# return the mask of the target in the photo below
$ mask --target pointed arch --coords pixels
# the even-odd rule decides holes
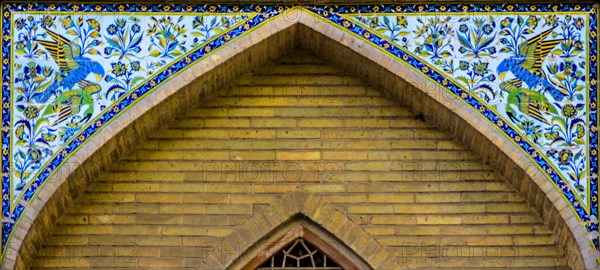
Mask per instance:
[[[499,173],[521,192],[550,228],[569,259],[569,265],[574,268],[595,268],[598,254],[589,243],[598,233],[587,233],[585,228],[564,200],[562,193],[553,186],[536,166],[532,166],[530,159],[510,141],[501,135],[480,115],[463,105],[417,72],[405,66],[386,54],[302,8],[293,8],[283,16],[275,18],[231,44],[188,68],[142,100],[92,138],[69,159],[69,166],[64,166],[45,183],[37,197],[29,202],[20,202],[26,210],[14,227],[13,234],[8,243],[2,265],[3,270],[26,266],[28,258],[36,251],[59,218],[85,188],[109,164],[116,161],[149,133],[222,88],[239,76],[283,54],[289,49],[297,45],[324,57],[380,88],[390,91],[390,95],[432,120],[481,156],[485,162],[495,165]],[[289,213],[302,213],[329,231],[334,232],[321,218],[323,212],[336,215],[344,214],[327,205],[321,210],[307,210],[311,205],[302,204],[303,210]],[[389,254],[381,246],[371,259],[359,253],[374,269],[382,265]],[[276,221],[278,217],[266,215],[260,218],[270,222]],[[228,238],[244,237],[240,230]],[[346,218],[343,226],[352,226],[352,222]],[[284,211],[275,205],[271,212]],[[371,238],[367,242],[376,247],[376,241]],[[216,265],[225,266],[219,261],[209,260]],[[253,218],[252,226],[260,226]],[[274,224],[281,224],[286,220],[280,220]],[[306,194],[297,196],[316,197]],[[281,204],[289,208],[291,204]]]
[[[300,188],[282,196],[269,204],[267,208],[256,213],[247,221],[238,227],[229,235],[223,239],[221,246],[241,247],[236,258],[214,254],[207,258],[206,269],[249,269],[259,265],[271,256],[273,252],[277,251],[299,237],[305,237],[314,244],[324,247],[321,251],[334,258],[339,263],[347,269],[390,269],[394,267],[392,257],[385,248],[355,223],[346,217],[342,210],[332,205],[328,204],[318,195],[307,193]]]

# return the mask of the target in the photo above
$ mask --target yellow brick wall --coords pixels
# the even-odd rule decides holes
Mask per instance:
[[[398,267],[518,267],[566,267],[565,255],[557,246],[552,234],[522,197],[477,156],[431,124],[423,121],[375,89],[306,53],[296,52],[239,80],[233,88],[223,90],[220,95],[155,133],[146,141],[139,143],[137,149],[102,175],[61,219],[33,262],[34,268],[87,267],[202,267],[207,265],[200,259],[208,243],[217,243],[279,196],[297,189],[321,196],[326,203],[342,209],[343,214],[388,250]],[[231,250],[230,256],[241,255],[242,248]]]

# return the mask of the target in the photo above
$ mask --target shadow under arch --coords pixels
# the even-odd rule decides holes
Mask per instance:
[[[553,232],[558,243],[565,252],[570,267],[595,269],[598,255],[588,241],[597,234],[588,234],[560,193],[532,163],[529,158],[510,141],[501,135],[478,114],[455,100],[421,75],[360,39],[302,8],[296,8],[289,11],[294,15],[277,17],[192,66],[146,97],[112,122],[74,154],[69,161],[75,166],[63,166],[55,176],[44,184],[37,197],[30,202],[20,202],[26,209],[22,217],[16,224],[11,238],[7,245],[2,269],[25,268],[61,216],[73,203],[79,195],[108,165],[117,161],[150,133],[221,89],[227,87],[231,81],[261,65],[277,58],[295,47],[300,47],[323,57],[379,88],[388,91],[390,96],[398,99],[417,113],[421,113],[482,157],[483,161],[494,165],[499,173],[522,194]]]

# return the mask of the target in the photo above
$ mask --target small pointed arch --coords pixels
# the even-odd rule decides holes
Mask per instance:
[[[259,266],[274,253],[298,238],[304,238],[314,245],[320,247],[320,251],[327,255],[346,269],[390,269],[394,268],[393,258],[383,246],[356,224],[347,217],[341,209],[325,202],[320,195],[307,193],[301,188],[283,195],[270,203],[268,207],[257,212],[248,220],[239,226],[229,235],[223,239],[222,245],[232,247],[244,247],[237,251],[237,257],[209,256],[206,260],[206,269],[250,269],[254,266]]]
[[[302,214],[297,214],[256,243],[250,247],[226,269],[282,269],[286,266],[310,269],[344,269],[348,270],[369,269],[374,269],[351,249],[336,237]]]

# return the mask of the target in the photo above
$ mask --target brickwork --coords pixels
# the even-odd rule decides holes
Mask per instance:
[[[227,250],[229,257],[203,257],[206,247],[237,236],[241,244],[259,238],[278,221],[296,212],[293,199],[277,199],[298,189],[319,199],[320,203],[305,203],[324,225],[343,241],[360,230],[386,249],[379,255],[373,253],[365,260],[380,262],[389,253],[397,267],[567,267],[567,260],[555,241],[552,230],[548,229],[522,196],[494,172],[493,168],[452,138],[452,133],[442,132],[431,122],[386,97],[383,93],[305,53],[296,53],[237,81],[235,87],[219,92],[219,96],[186,113],[179,119],[137,145],[137,150],[113,165],[95,181],[61,219],[31,265],[36,268],[79,267],[207,267],[211,265],[227,266],[243,249]],[[260,212],[270,225],[260,230],[258,223],[244,230]],[[378,251],[364,244],[364,250]]]

